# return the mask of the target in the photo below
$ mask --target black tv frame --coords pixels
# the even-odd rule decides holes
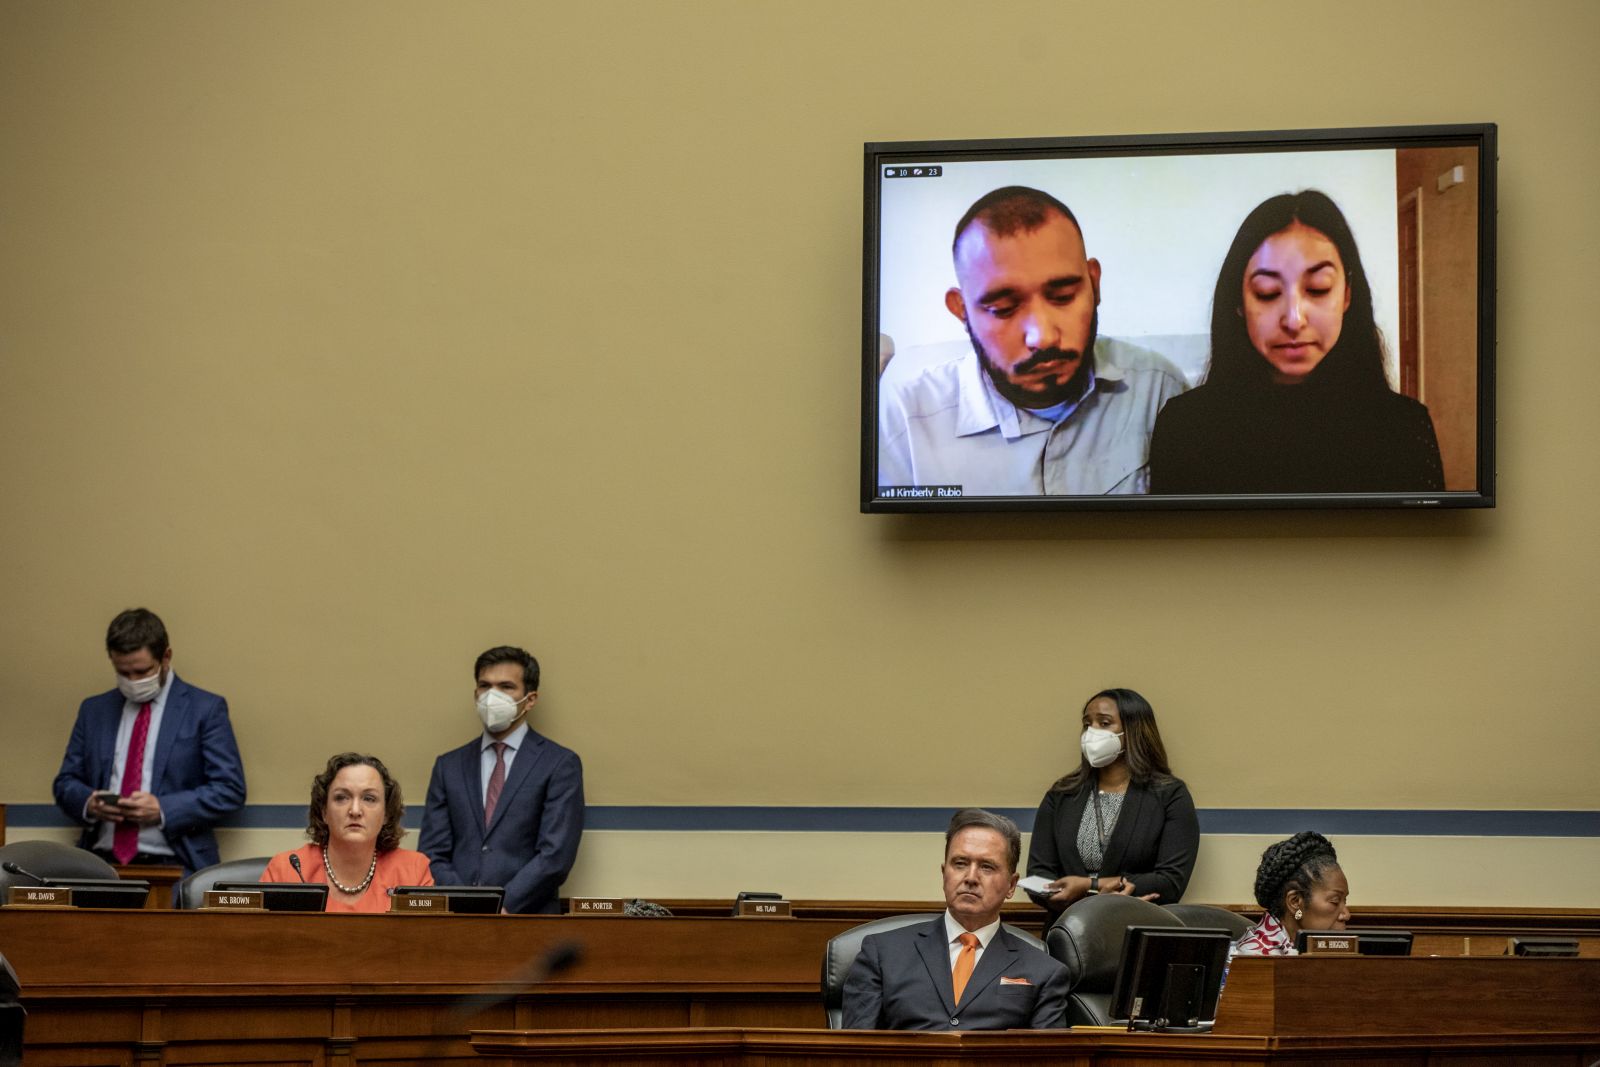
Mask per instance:
[[[1128,1021],[1129,1029],[1185,1030],[1198,1028],[1186,1021],[1176,1023],[1156,1016],[1169,990],[1169,968],[1173,966],[1204,967],[1199,993],[1198,1029],[1214,1021],[1233,934],[1223,928],[1147,926],[1135,925],[1127,928],[1109,1005],[1110,1018]]]
[[[1495,507],[1495,408],[1497,128],[1492,122],[1467,124],[1006,139],[869,142],[864,145],[864,198],[860,508],[863,513],[914,513],[1320,509],[1381,509],[1424,510]],[[1477,350],[1476,489],[1430,492],[1220,494],[1204,495],[1155,494],[1088,496],[964,496],[942,499],[892,499],[879,495],[877,454],[880,239],[882,174],[890,166],[1010,159],[1202,154],[1443,147],[1469,144],[1478,148],[1477,259]]]

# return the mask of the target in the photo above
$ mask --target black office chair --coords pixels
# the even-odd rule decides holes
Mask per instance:
[[[10,964],[0,954],[0,1067],[21,1067],[26,1012],[20,1002],[20,983]]]
[[[834,937],[827,944],[822,965],[821,989],[828,1027],[832,1029],[842,1029],[842,1004],[844,983],[850,969],[859,954],[863,940],[869,935],[887,932],[918,923],[930,922],[941,917],[943,912],[934,913],[906,914],[881,918],[852,928]],[[1045,951],[1045,946],[1038,938],[1010,924],[1005,924],[1005,930],[1041,951]]]
[[[1109,1015],[1110,999],[1120,961],[1126,929],[1131,926],[1184,927],[1180,918],[1154,903],[1130,896],[1104,893],[1079,899],[1062,913],[1047,931],[1045,941],[1050,954],[1065,965],[1069,973],[1068,1025],[1113,1025],[1116,1021]]]
[[[1229,909],[1209,905],[1180,903],[1165,905],[1165,910],[1178,917],[1185,927],[1225,929],[1235,941],[1248,932],[1254,925],[1247,917]]]
[[[180,909],[196,909],[204,906],[205,892],[214,888],[218,881],[258,882],[271,857],[256,857],[226,861],[199,870],[181,880],[175,887],[175,906]]]
[[[0,862],[12,862],[29,873],[45,878],[79,878],[116,880],[120,876],[112,866],[91,852],[69,845],[47,840],[15,841],[0,848]],[[38,883],[25,875],[17,875],[0,868],[0,896],[9,886],[33,886]]]
[[[844,981],[860,950],[862,942],[866,936],[890,931],[918,923],[929,922],[939,917],[939,913],[922,913],[897,915],[874,920],[849,929],[833,938],[827,943],[821,969],[821,992],[829,1029],[842,1029],[842,1005]]]

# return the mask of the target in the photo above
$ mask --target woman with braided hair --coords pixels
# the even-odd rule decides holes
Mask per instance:
[[[1351,916],[1347,906],[1348,885],[1332,844],[1322,835],[1305,830],[1264,850],[1253,890],[1257,902],[1266,912],[1262,920],[1233,946],[1232,955],[1295,955],[1295,938],[1300,930],[1344,930]]]

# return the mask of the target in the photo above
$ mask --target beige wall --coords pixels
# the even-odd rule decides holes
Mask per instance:
[[[490,643],[526,643],[547,667],[540,728],[583,754],[591,803],[1029,807],[1071,758],[1076,708],[1094,688],[1131,684],[1153,700],[1177,768],[1204,807],[1600,809],[1595,429],[1600,366],[1581,320],[1598,276],[1600,144],[1583,118],[1600,85],[1590,53],[1600,9],[1584,1],[1538,3],[1509,25],[1498,2],[1389,5],[969,3],[7,3],[0,7],[0,666],[0,801],[45,803],[77,699],[111,680],[98,644],[115,610],[147,603],[172,626],[179,673],[230,696],[255,803],[298,804],[320,760],[346,746],[378,751],[419,801],[433,755],[470,737],[469,662]],[[857,515],[861,142],[869,140],[1472,122],[1500,123],[1499,509],[1481,513],[871,517]],[[793,885],[822,896],[932,895],[932,867],[890,836],[592,834],[570,889],[708,893],[782,885],[782,856],[805,857]],[[1357,896],[1388,902],[1595,903],[1600,840],[1357,841]],[[1229,869],[1206,884],[1238,900],[1260,842],[1208,841]]]

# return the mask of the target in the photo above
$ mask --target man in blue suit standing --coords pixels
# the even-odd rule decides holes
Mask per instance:
[[[187,873],[220,861],[213,827],[243,806],[246,794],[245,776],[224,698],[183,682],[171,671],[172,651],[162,619],[143,607],[121,612],[108,627],[106,649],[117,677],[117,688],[82,701],[53,790],[58,808],[85,828],[79,844],[113,863],[180,864]]]
[[[477,739],[436,759],[429,785],[418,848],[429,857],[437,885],[488,885],[505,887],[504,910],[510,914],[559,911],[558,893],[575,860],[583,825],[584,808],[581,761],[573,752],[531,730],[526,720],[538,697],[540,670],[537,660],[523,649],[502,645],[484,652],[475,662],[476,708],[485,730]]]
[[[1057,1028],[1064,1026],[1069,977],[1063,964],[1009,932],[1000,921],[1001,907],[1017,886],[1021,842],[1019,830],[1011,819],[978,808],[957,811],[947,829],[945,859],[941,867],[947,910],[937,919],[866,937],[845,981],[842,1023],[848,1029],[960,1030]]]

